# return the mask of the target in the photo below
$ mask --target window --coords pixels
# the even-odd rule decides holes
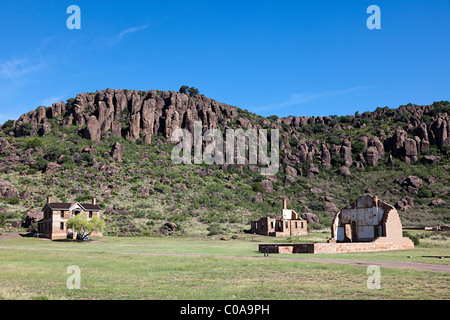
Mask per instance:
[[[271,226],[272,230],[274,227],[274,223],[275,222],[271,221]]]
[[[304,226],[304,223],[302,221],[301,223],[301,227],[303,230]]]
[[[286,228],[289,228],[288,223],[288,221],[285,222]]]
[[[93,214],[92,212],[89,212],[89,218],[92,218]]]
[[[298,228],[298,225],[296,221],[295,224],[295,228]]]
[[[61,214],[61,218],[64,218],[64,211],[62,209]]]
[[[60,224],[60,230],[64,230],[64,224],[62,221]]]

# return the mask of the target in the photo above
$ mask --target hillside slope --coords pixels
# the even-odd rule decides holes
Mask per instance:
[[[19,226],[25,215],[37,216],[48,194],[56,201],[85,201],[96,195],[105,212],[109,234],[158,234],[163,233],[193,235],[233,234],[249,229],[248,222],[265,215],[278,215],[282,205],[281,198],[287,198],[290,206],[310,221],[310,228],[328,227],[336,210],[365,192],[374,194],[398,207],[404,225],[417,226],[449,224],[450,190],[449,176],[450,160],[450,102],[439,102],[426,106],[406,105],[396,109],[384,108],[350,116],[265,118],[233,106],[219,103],[204,96],[165,91],[109,90],[79,94],[76,98],[47,107],[39,107],[16,120],[3,123],[0,134],[0,226]],[[256,165],[174,165],[170,157],[174,144],[170,140],[173,130],[186,127],[192,132],[195,121],[202,121],[203,129],[250,128],[280,129],[280,171],[274,176],[262,176]]]

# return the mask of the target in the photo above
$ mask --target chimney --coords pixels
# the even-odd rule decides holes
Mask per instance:
[[[283,199],[283,209],[286,210],[287,208],[287,199]]]
[[[95,205],[96,205],[96,197],[93,197],[92,200],[92,204]]]
[[[49,195],[47,198],[47,203],[51,203],[51,198]]]

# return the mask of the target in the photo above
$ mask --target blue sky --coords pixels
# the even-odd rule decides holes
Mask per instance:
[[[136,1],[63,1],[59,0],[39,1],[2,0],[0,14],[2,46],[0,52],[0,123],[41,106],[73,97],[78,93],[113,88],[145,90],[178,90],[181,85],[196,86],[203,94],[220,102],[231,104],[261,115],[296,116],[344,115],[373,110],[383,106],[396,107],[406,103],[427,104],[442,100],[450,100],[450,0],[416,1],[412,0],[284,1]],[[381,30],[369,30],[365,24],[369,16],[365,11],[373,3],[381,8]],[[78,5],[81,10],[81,30],[70,30],[65,26],[69,16],[66,12],[68,5]]]

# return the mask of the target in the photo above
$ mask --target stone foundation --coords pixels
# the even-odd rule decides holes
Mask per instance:
[[[340,253],[361,252],[392,251],[390,250],[405,250],[414,249],[414,243],[408,238],[404,237],[395,241],[379,238],[372,242],[335,243],[315,243],[293,244],[259,244],[259,252],[264,253],[266,245],[269,249],[269,253],[301,253],[324,254]]]

